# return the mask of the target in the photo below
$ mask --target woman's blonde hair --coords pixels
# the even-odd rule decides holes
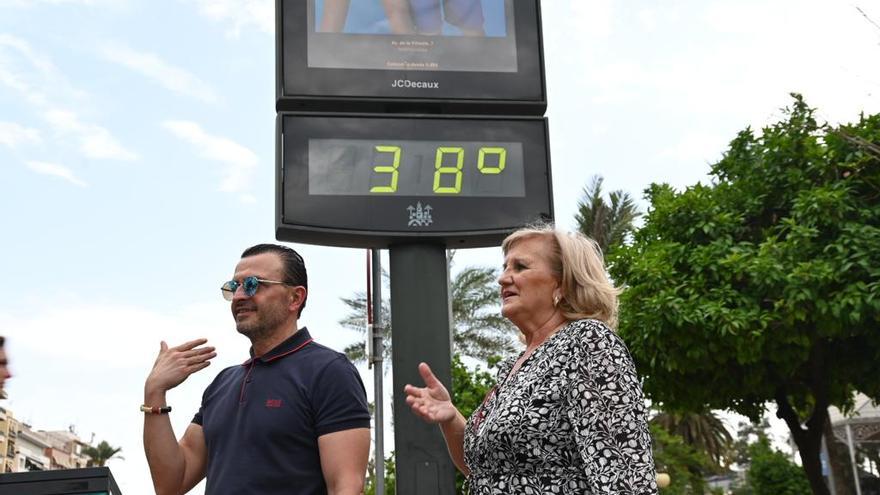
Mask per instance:
[[[509,235],[502,243],[502,250],[505,256],[514,245],[523,240],[538,237],[548,240],[552,249],[546,254],[552,270],[560,282],[562,298],[557,305],[568,320],[590,318],[602,321],[612,328],[616,328],[617,321],[618,299],[621,290],[613,286],[606,273],[601,250],[595,241],[578,232],[567,232],[557,229],[551,225],[537,225],[518,230]]]

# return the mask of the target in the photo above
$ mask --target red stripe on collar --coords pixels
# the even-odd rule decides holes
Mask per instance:
[[[314,341],[314,338],[310,338],[304,342],[293,349],[269,358],[267,359],[262,359],[261,357],[257,357],[251,358],[242,363],[242,366],[246,366],[250,364],[255,360],[259,359],[265,363],[273,361],[285,356],[292,354],[300,350],[304,347],[310,343]]]

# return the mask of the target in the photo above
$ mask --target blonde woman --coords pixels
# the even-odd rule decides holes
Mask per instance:
[[[446,389],[423,362],[419,368],[425,387],[406,386],[407,402],[420,418],[440,426],[455,466],[468,477],[469,492],[474,494],[545,493],[576,494],[599,493],[656,494],[657,488],[643,395],[631,356],[615,331],[618,292],[607,278],[601,253],[595,242],[580,234],[563,232],[548,226],[520,230],[507,237],[502,245],[504,264],[499,280],[503,313],[522,333],[527,347],[519,356],[500,363],[496,386],[488,393],[481,406],[467,419],[455,408]]]

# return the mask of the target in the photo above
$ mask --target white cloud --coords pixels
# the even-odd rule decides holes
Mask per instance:
[[[578,74],[577,68],[590,66],[594,60],[600,58],[603,45],[614,32],[614,22],[615,4],[614,0],[571,0],[567,1],[557,0],[564,8],[542,9],[544,45],[545,54],[548,58],[557,57],[560,61],[554,65],[547,63],[548,89],[561,85],[551,81],[557,77],[561,80],[572,77],[572,73]],[[548,50],[552,46],[557,50],[551,54]]]
[[[220,162],[226,164],[219,190],[225,192],[242,193],[242,200],[246,202],[252,201],[253,197],[248,193],[251,183],[253,174],[259,160],[256,153],[230,139],[209,134],[205,131],[195,122],[175,120],[163,122],[163,126],[179,138],[195,146],[199,155],[207,159]]]
[[[600,122],[591,122],[588,127],[590,134],[596,136],[607,136],[610,130],[609,127],[606,123]]]
[[[647,32],[651,32],[655,31],[658,25],[657,10],[650,8],[640,10],[635,14],[638,20],[641,28]]]
[[[45,87],[52,87],[59,89],[63,87],[63,79],[49,58],[34,50],[27,41],[17,37],[5,34],[0,34],[0,82],[22,95],[29,103],[42,106],[48,104],[48,97],[38,88]],[[55,81],[55,86],[42,86],[43,82]]]
[[[68,168],[59,164],[37,161],[28,161],[26,164],[29,169],[39,174],[57,177],[64,179],[75,185],[82,187],[88,187],[87,183],[75,176],[73,172]]]
[[[694,130],[683,135],[678,142],[670,146],[661,152],[660,156],[673,159],[687,161],[701,161],[705,163],[710,163],[716,161],[721,158],[721,150],[725,149],[730,139],[720,135],[704,131]]]
[[[55,66],[49,57],[31,47],[27,41],[10,35],[0,34],[0,84],[5,85],[21,95],[24,101],[41,113],[43,117],[55,130],[75,136],[79,143],[80,150],[87,158],[100,159],[133,160],[137,158],[136,154],[124,148],[105,127],[83,121],[71,110],[58,110],[62,106],[57,102],[64,101],[66,106],[82,100],[87,96],[69,84],[65,76]],[[42,88],[51,88],[51,95],[43,92]]]
[[[125,5],[128,0],[0,0],[0,7],[34,7],[41,4],[56,5],[77,5],[89,7]]]
[[[124,148],[111,134],[106,128],[93,124],[81,122],[74,112],[67,110],[49,110],[43,115],[47,122],[60,132],[72,134],[79,140],[81,150],[86,157],[96,159],[136,160],[138,157],[135,153]]]
[[[759,126],[776,117],[771,110],[790,103],[787,94],[793,92],[803,93],[809,105],[819,108],[820,116],[832,121],[851,120],[861,110],[880,111],[880,65],[865,62],[880,58],[876,30],[863,20],[852,4],[811,0],[801,1],[787,0],[773,3],[751,1],[709,7],[701,16],[704,22],[719,34],[715,56],[704,50],[699,67],[694,67],[690,74],[699,81],[697,93],[706,105],[711,98],[718,100],[718,94],[730,95],[723,108],[734,114],[747,110],[751,112],[754,125]],[[711,85],[711,75],[723,85]],[[765,119],[756,118],[760,108]]]
[[[193,97],[211,103],[216,102],[218,98],[214,90],[206,83],[184,69],[171,65],[154,53],[140,52],[119,43],[106,44],[101,50],[101,54],[109,61],[116,63],[141,74],[155,81],[167,89],[176,93]]]
[[[546,48],[549,75],[553,66],[577,67],[566,72],[560,81],[574,77],[584,83],[580,91],[594,103],[610,107],[629,105],[671,113],[718,117],[722,114],[759,127],[775,117],[773,111],[789,102],[788,92],[804,93],[809,104],[820,109],[820,116],[832,121],[852,119],[861,110],[871,113],[880,109],[880,64],[865,63],[880,56],[876,31],[852,5],[809,0],[782,0],[771,4],[751,0],[705,4],[688,13],[691,19],[683,20],[674,9],[656,17],[643,10],[631,12],[634,23],[650,24],[652,37],[665,42],[654,45],[631,46],[628,33],[616,30],[607,22],[601,22],[616,6],[609,0],[594,2],[599,11],[591,12],[587,6],[571,8],[571,23],[591,22],[596,26],[574,34],[588,50],[565,52],[561,56]],[[628,14],[613,12],[617,19]]]
[[[577,28],[571,31],[566,31],[566,34],[575,33],[594,38],[607,38],[611,36],[614,31],[615,5],[615,0],[575,0],[571,2],[571,15],[569,20]]]
[[[213,20],[231,24],[229,35],[236,37],[240,35],[242,29],[252,25],[266,33],[274,33],[275,27],[275,0],[187,0],[197,5],[200,14]]]
[[[588,79],[596,87],[593,92],[592,101],[599,104],[625,103],[639,97],[640,93],[639,88],[650,77],[649,73],[650,69],[634,61],[622,60],[615,60],[604,65],[601,70],[588,75]]]
[[[0,83],[5,84],[22,95],[28,103],[38,106],[52,106],[49,96],[40,88],[51,88],[51,94],[56,100],[71,101],[81,100],[87,96],[84,92],[78,90],[72,86],[65,75],[56,67],[51,58],[42,52],[33,48],[29,42],[16,36],[0,33]]]
[[[4,334],[18,345],[40,353],[51,358],[74,358],[79,362],[121,369],[148,370],[163,338],[172,346],[196,338],[210,336],[213,344],[230,349],[240,349],[242,345],[241,337],[229,330],[230,320],[227,305],[218,297],[215,303],[196,303],[165,313],[138,306],[74,301],[56,301],[41,308],[35,313],[18,315],[0,310],[0,328],[4,328]],[[112,352],[113,349],[137,349],[137,353]],[[47,341],[54,342],[50,347],[45,345]]]
[[[39,143],[41,140],[39,130],[25,127],[13,122],[6,122],[0,121],[0,143],[14,149],[19,143]]]

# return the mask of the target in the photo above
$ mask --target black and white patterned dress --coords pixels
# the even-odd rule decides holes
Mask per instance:
[[[476,495],[501,494],[657,494],[657,488],[644,399],[632,359],[623,342],[608,326],[598,320],[577,320],[567,324],[533,351],[513,376],[507,377],[517,357],[499,364],[498,385],[468,420],[464,440],[465,461],[470,471],[468,479],[469,493]]]

